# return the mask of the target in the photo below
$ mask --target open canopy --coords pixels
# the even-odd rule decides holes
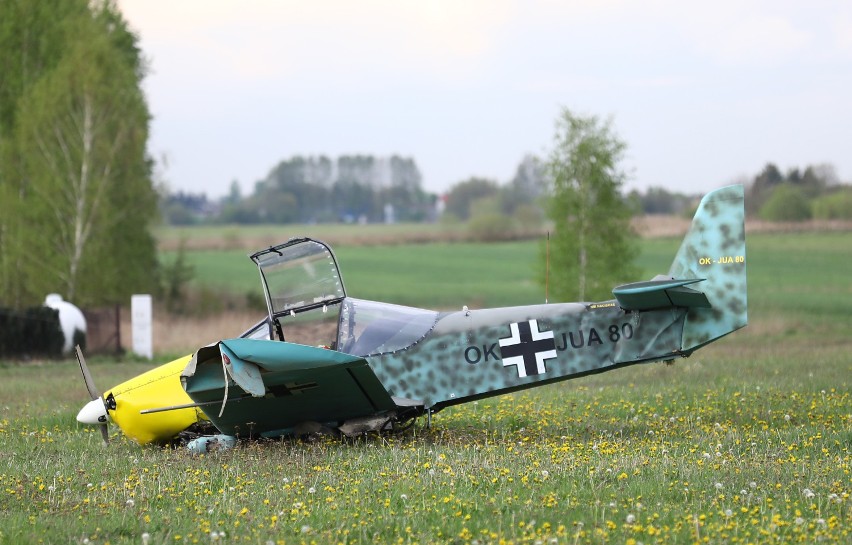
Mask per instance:
[[[345,290],[334,255],[328,246],[316,240],[301,238],[292,239],[287,242],[256,253],[250,256],[259,269],[271,320],[290,314],[338,302],[345,297]]]
[[[391,304],[347,298],[334,254],[325,243],[308,238],[297,238],[249,256],[258,266],[269,311],[269,319],[242,335],[251,338],[273,338],[277,332],[277,339],[313,346],[320,346],[359,356],[382,354],[404,349],[421,339],[434,327],[438,318],[438,312]]]

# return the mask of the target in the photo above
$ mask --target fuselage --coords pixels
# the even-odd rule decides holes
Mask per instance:
[[[599,303],[571,303],[460,311],[442,315],[428,335],[404,349],[365,357],[381,382],[392,395],[423,401],[424,405],[436,409],[453,404],[607,370],[617,366],[673,358],[679,355],[685,310],[672,309],[626,313],[613,300]]]

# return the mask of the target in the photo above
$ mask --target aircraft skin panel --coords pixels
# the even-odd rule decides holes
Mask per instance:
[[[261,397],[252,396],[233,381],[229,381],[227,399],[221,360],[210,351],[206,351],[207,359],[197,361],[192,374],[183,376],[186,390],[196,403],[225,401],[224,411],[220,402],[205,407],[211,421],[223,434],[247,437],[285,430],[307,422],[317,422],[321,424],[336,424],[343,418],[353,418],[385,413],[397,407],[364,359],[325,349],[278,341],[232,339],[221,343],[227,345],[231,360],[242,358],[253,359],[262,370],[261,375],[266,393]]]
[[[224,352],[233,360],[239,360],[253,364],[261,369],[261,374],[284,370],[292,372],[304,370],[313,370],[325,367],[352,364],[361,361],[359,357],[323,348],[309,346],[293,343],[254,339],[239,338],[225,340],[198,350],[181,374],[187,392],[190,393],[223,387],[222,350],[220,346],[225,346]]]
[[[114,387],[104,395],[113,394],[117,409],[110,411],[110,417],[123,430],[126,435],[140,444],[166,442],[181,431],[201,420],[206,418],[202,411],[194,407],[160,413],[140,414],[144,410],[155,409],[167,406],[175,406],[193,403],[181,386],[178,377],[191,357],[187,356],[158,367]]]
[[[238,338],[220,341],[242,360],[255,363],[268,370],[283,369],[312,369],[323,366],[334,366],[339,364],[352,363],[359,361],[359,357],[319,347],[310,346],[294,343],[255,339]],[[287,347],[282,349],[282,345]]]
[[[439,321],[430,337],[406,350],[367,358],[380,381],[391,395],[423,400],[426,407],[456,402],[464,398],[498,394],[532,386],[539,382],[562,380],[632,363],[678,357],[686,309],[665,309],[657,311],[625,312],[613,301],[591,304],[561,304],[459,312],[445,316]]]

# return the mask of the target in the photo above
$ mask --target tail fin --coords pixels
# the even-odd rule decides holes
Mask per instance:
[[[689,230],[669,270],[669,276],[678,279],[707,279],[693,286],[706,295],[711,308],[689,307],[682,335],[682,351],[688,353],[746,325],[747,311],[746,248],[744,222],[744,189],[740,184],[721,188],[708,194],[701,200]]]

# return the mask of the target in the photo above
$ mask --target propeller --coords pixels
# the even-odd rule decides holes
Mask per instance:
[[[95,385],[85,361],[81,348],[77,344],[75,351],[86,386],[88,392],[92,400],[84,406],[77,415],[77,420],[83,423],[96,425],[100,426],[102,436],[105,444],[109,443],[109,434],[107,422],[107,416],[109,407],[106,401],[102,398]]]

